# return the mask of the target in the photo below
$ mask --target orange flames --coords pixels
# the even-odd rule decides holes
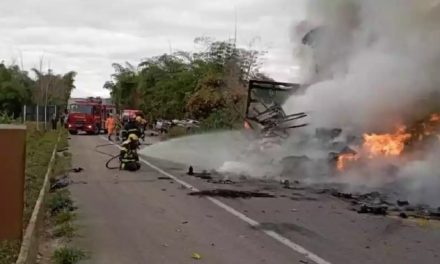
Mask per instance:
[[[405,147],[405,143],[411,138],[411,134],[406,132],[406,127],[402,126],[398,127],[397,131],[392,134],[384,134],[380,135],[376,134],[364,134],[363,138],[364,138],[363,150],[367,153],[369,158],[373,158],[379,156],[399,156],[403,151]]]
[[[337,161],[337,165],[336,165],[338,170],[341,171],[345,170],[346,167],[348,163],[355,161],[359,159],[359,157],[357,154],[349,153],[347,154],[343,154],[339,156]]]
[[[406,145],[412,140],[417,139],[421,141],[427,136],[436,135],[440,140],[439,126],[440,128],[440,114],[432,114],[429,118],[415,126],[409,130],[404,126],[398,126],[394,133],[380,134],[363,134],[363,144],[358,154],[349,153],[340,155],[337,161],[337,168],[339,171],[343,171],[347,168],[348,164],[352,163],[364,157],[370,159],[384,157],[399,157],[405,150]]]

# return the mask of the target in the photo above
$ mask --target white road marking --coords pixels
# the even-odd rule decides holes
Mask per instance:
[[[317,264],[331,264],[331,262],[327,261],[310,251],[300,245],[297,244],[285,237],[273,231],[267,230],[262,230],[265,234],[286,246],[294,251],[303,255]],[[260,223],[252,219],[217,199],[211,197],[207,197],[207,199],[219,207],[223,209],[229,213],[237,217],[241,220],[250,225],[254,227],[260,226]],[[199,189],[171,174],[154,165],[148,161],[141,158],[140,160],[145,164],[151,168],[168,177],[179,183],[189,189],[195,191],[199,191]],[[120,146],[110,141],[110,143],[119,148],[121,148]],[[101,136],[102,139],[108,141],[108,139]]]

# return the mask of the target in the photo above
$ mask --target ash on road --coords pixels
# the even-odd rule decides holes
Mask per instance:
[[[79,209],[79,219],[81,227],[81,237],[74,242],[89,250],[92,257],[88,262],[96,264],[121,263],[228,263],[317,263],[400,263],[440,263],[438,247],[440,243],[440,231],[435,222],[406,220],[381,216],[362,215],[346,209],[348,204],[330,195],[321,195],[311,192],[306,188],[286,189],[275,183],[256,181],[242,182],[227,186],[186,175],[187,166],[145,157],[148,162],[197,189],[191,190],[160,172],[156,169],[143,164],[141,171],[134,173],[104,168],[108,157],[94,151],[94,146],[105,143],[100,137],[84,136],[73,136],[70,143],[73,154],[73,166],[84,168],[82,172],[72,175],[73,180],[84,181],[88,184],[72,185],[70,189]],[[188,195],[194,190],[232,189],[240,191],[265,192],[275,195],[275,198],[230,199],[219,197],[215,199]],[[276,240],[275,235],[313,254],[308,257]],[[257,224],[252,225],[233,214],[231,210],[243,215]],[[104,150],[116,154],[118,150],[113,145]],[[201,259],[193,259],[194,254],[200,255]]]

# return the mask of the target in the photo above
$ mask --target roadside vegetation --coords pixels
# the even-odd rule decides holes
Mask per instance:
[[[41,263],[67,264],[74,264],[81,260],[85,259],[88,255],[82,250],[71,246],[72,240],[77,234],[78,228],[75,223],[76,216],[74,203],[71,198],[70,193],[67,187],[70,182],[67,176],[71,168],[71,155],[68,151],[68,132],[63,130],[59,145],[57,154],[50,180],[52,188],[46,200],[46,207],[45,232],[41,236],[40,240],[44,242],[44,250],[40,250],[44,261]],[[65,185],[59,183],[65,181]],[[59,187],[55,188],[57,182]]]
[[[36,104],[43,105],[46,101],[46,89],[47,91],[47,104],[64,105],[67,101],[72,91],[75,87],[74,84],[76,73],[72,71],[65,74],[56,74],[51,71],[44,73],[42,70],[32,69],[33,77],[28,72],[21,69],[16,65],[7,65],[0,62],[0,124],[4,114],[13,119],[18,118],[22,110],[23,105]]]
[[[44,73],[42,70],[32,69],[32,75],[22,69],[16,65],[6,65],[3,61],[0,64],[0,124],[13,124],[19,118],[24,105],[45,103],[59,105],[65,105],[73,89],[75,88],[74,84],[76,73],[72,71],[64,74],[56,74],[50,70]],[[59,131],[47,131],[37,130],[35,124],[31,123],[27,123],[26,155],[25,188],[25,198],[23,224],[27,226],[43,183],[44,179],[53,149],[58,139]],[[0,264],[10,264],[15,262],[20,248],[20,242],[16,241],[0,241]],[[47,91],[47,101],[46,98],[46,89]]]
[[[58,139],[59,131],[37,131],[35,126],[32,124],[27,124],[27,137],[26,141],[27,146],[26,159],[25,182],[25,195],[24,214],[23,223],[26,228],[44,181],[44,177],[51,158],[52,152]],[[20,243],[15,241],[4,241],[0,243],[0,264],[11,264],[16,258],[20,248]]]
[[[216,41],[210,38],[204,37],[195,39],[195,43],[199,48],[198,52],[179,51],[172,54],[164,54],[146,59],[136,66],[127,63],[123,65],[115,63],[113,66],[115,71],[111,79],[103,87],[110,90],[113,101],[120,110],[127,107],[141,109],[147,116],[150,123],[158,119],[173,119],[192,118],[202,122],[202,129],[215,129],[236,128],[241,126],[247,97],[247,82],[251,79],[270,80],[259,71],[265,52],[252,49],[252,44],[247,48],[237,47],[234,41]],[[185,134],[187,131],[173,131],[177,135]]]

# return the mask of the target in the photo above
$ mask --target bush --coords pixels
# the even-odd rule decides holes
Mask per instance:
[[[18,254],[20,247],[20,241],[2,241],[4,242],[0,242],[0,264],[6,264],[15,263],[17,256],[18,258]]]
[[[57,214],[54,220],[56,225],[59,225],[70,222],[74,220],[76,216],[75,214],[69,211],[62,211]]]
[[[52,215],[56,215],[62,212],[70,212],[74,210],[75,210],[75,208],[67,190],[63,190],[53,194],[49,199],[48,204],[48,208],[50,211]]]
[[[13,121],[14,120],[12,116],[9,115],[5,112],[0,112],[0,124],[11,124]]]
[[[55,251],[53,257],[52,257],[54,264],[73,264],[77,263],[82,260],[86,260],[87,256],[84,251],[74,248],[67,247],[63,247],[56,250]]]
[[[55,228],[53,235],[58,238],[64,237],[65,238],[73,238],[77,229],[72,223],[68,222],[60,225]]]

